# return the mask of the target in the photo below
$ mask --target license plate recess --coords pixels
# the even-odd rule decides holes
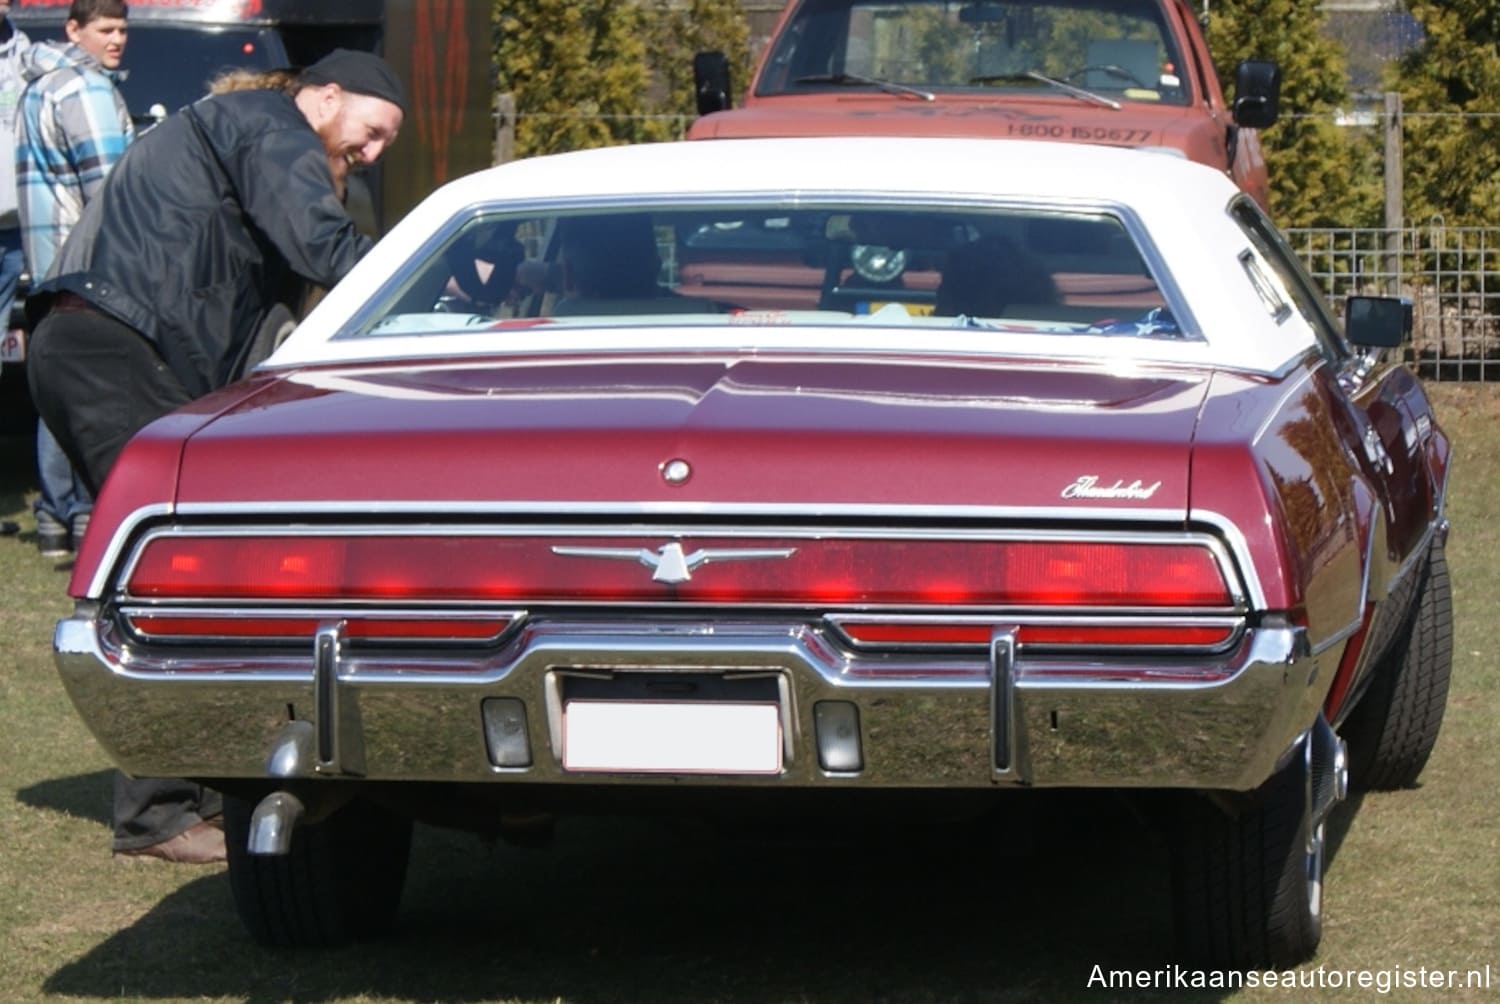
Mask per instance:
[[[623,672],[600,674],[578,672],[561,675],[562,758],[564,770],[582,772],[776,775],[783,767],[782,688],[775,674],[742,676],[708,673],[669,673]]]

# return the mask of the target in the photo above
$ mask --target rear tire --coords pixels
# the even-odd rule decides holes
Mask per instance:
[[[1175,921],[1180,949],[1188,962],[1206,969],[1258,970],[1291,968],[1313,955],[1321,938],[1325,825],[1312,825],[1310,776],[1301,750],[1291,762],[1234,812],[1202,796],[1187,796],[1178,826],[1172,864]]]
[[[1452,666],[1453,623],[1451,585],[1443,547],[1434,545],[1416,607],[1402,636],[1376,668],[1374,677],[1340,730],[1349,745],[1351,786],[1358,790],[1393,790],[1414,787],[1436,743],[1445,711]]]
[[[318,823],[299,826],[293,833],[289,854],[276,856],[251,855],[247,850],[253,802],[224,795],[224,813],[229,876],[236,909],[246,929],[261,944],[278,947],[330,947],[384,935],[394,925],[408,864],[413,822],[362,800],[354,801]]]

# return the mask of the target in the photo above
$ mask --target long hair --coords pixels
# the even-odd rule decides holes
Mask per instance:
[[[222,72],[208,83],[208,93],[216,95],[239,91],[256,90],[279,90],[294,96],[302,87],[297,70],[288,69],[254,70],[243,68],[232,68]]]

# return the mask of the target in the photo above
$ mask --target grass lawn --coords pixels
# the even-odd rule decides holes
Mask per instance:
[[[76,717],[51,667],[51,624],[68,610],[66,568],[37,554],[27,502],[33,489],[27,441],[0,438],[0,515],[23,523],[23,535],[0,541],[0,754],[5,788],[0,820],[0,1002],[72,1001],[421,1002],[735,1002],[739,1004],[974,1001],[1161,1000],[1163,995],[1088,988],[1095,971],[1158,968],[1170,935],[1164,850],[1122,804],[1106,796],[1044,795],[1045,839],[1019,847],[999,828],[912,829],[863,821],[858,852],[821,842],[748,838],[699,825],[620,818],[564,821],[548,850],[488,845],[468,836],[420,828],[398,933],[378,943],[331,952],[274,952],[251,944],[235,919],[225,871],[110,859],[108,848],[110,766]],[[1178,993],[1176,1000],[1339,1001],[1378,997],[1378,989],[1329,989],[1349,974],[1431,980],[1431,971],[1489,969],[1490,989],[1402,988],[1382,998],[1395,1001],[1500,1000],[1500,668],[1500,519],[1500,385],[1433,385],[1440,421],[1455,442],[1449,553],[1457,615],[1454,680],[1444,729],[1420,789],[1366,796],[1336,813],[1322,950],[1297,973],[1314,987]]]

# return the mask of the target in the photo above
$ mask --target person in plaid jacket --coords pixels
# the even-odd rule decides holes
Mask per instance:
[[[68,41],[35,43],[22,58],[21,73],[27,83],[19,107],[15,164],[22,242],[34,285],[48,274],[63,242],[135,135],[125,101],[115,86],[125,44],[127,5],[119,0],[73,0],[65,26]],[[64,557],[82,537],[93,500],[45,425],[39,423],[36,448],[41,493],[35,504],[39,548],[45,556]]]

